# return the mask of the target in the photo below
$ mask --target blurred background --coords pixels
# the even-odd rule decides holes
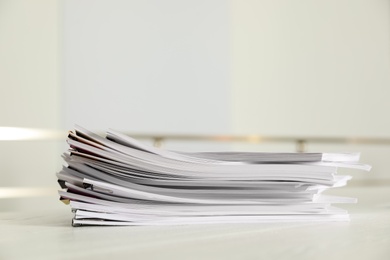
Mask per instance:
[[[289,139],[320,138],[337,141],[325,142],[305,142],[305,151],[347,152],[351,151],[362,152],[362,161],[373,166],[372,172],[350,172],[355,176],[349,185],[381,185],[390,183],[390,144],[390,2],[383,0],[271,1],[223,0],[150,0],[144,1],[122,0],[0,0],[0,210],[13,209],[27,206],[15,198],[19,196],[31,196],[30,203],[50,194],[50,200],[54,199],[57,186],[55,174],[63,164],[60,156],[66,149],[66,132],[76,124],[100,133],[112,128],[131,134],[208,135],[248,136],[249,142],[223,142],[180,140],[164,140],[163,148],[192,151],[215,150],[273,151],[296,151],[297,143]],[[258,136],[288,138],[282,142],[262,142]],[[356,138],[378,140],[362,144]]]

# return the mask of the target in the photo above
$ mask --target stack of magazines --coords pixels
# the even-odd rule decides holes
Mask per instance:
[[[355,203],[356,199],[321,194],[327,189],[345,186],[352,177],[336,174],[339,167],[370,171],[371,166],[359,163],[359,153],[264,153],[242,152],[204,152],[192,153],[166,150],[146,145],[120,132],[109,130],[105,138],[91,132],[77,125],[74,131],[69,132],[68,141],[70,148],[63,156],[67,166],[57,173],[58,181],[63,189],[59,191],[61,201],[69,203],[74,214],[73,226],[88,225],[174,225],[224,223],[249,223],[305,221],[349,221],[348,212],[331,204]]]

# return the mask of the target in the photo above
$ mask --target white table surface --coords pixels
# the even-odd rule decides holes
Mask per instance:
[[[351,217],[351,222],[305,223],[231,224],[158,227],[72,227],[70,208],[57,201],[56,196],[48,199],[31,198],[25,200],[37,206],[35,210],[20,210],[12,212],[0,211],[0,259],[192,259],[354,259],[390,259],[390,187],[349,187],[338,189],[334,194],[360,198],[358,204],[340,206],[349,210]]]

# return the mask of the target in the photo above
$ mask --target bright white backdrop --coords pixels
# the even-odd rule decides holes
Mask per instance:
[[[108,127],[135,132],[201,133],[226,133],[230,127],[229,15],[228,2],[221,0],[180,1],[176,0],[126,1],[85,1],[62,1],[63,68],[62,105],[63,124],[67,129],[78,123],[94,129],[104,130]]]
[[[232,133],[238,134],[354,136],[390,137],[389,111],[390,59],[390,2],[383,0],[299,1],[221,1],[176,1],[70,0],[66,1],[40,0],[0,0],[0,85],[1,91],[0,114],[2,126],[34,127],[66,130],[77,123],[101,132],[109,127],[130,132],[201,134]],[[63,142],[36,141],[20,142],[1,142],[0,150],[1,160],[0,170],[1,186],[55,186],[54,172],[61,167],[60,154],[64,148]],[[388,159],[390,148],[383,146],[323,146],[311,144],[308,151],[321,150],[333,151],[362,150],[365,161],[374,165],[374,170],[366,178],[389,178]],[[237,149],[260,150],[294,150],[294,145],[236,145]],[[166,146],[185,148],[187,144],[168,144]]]

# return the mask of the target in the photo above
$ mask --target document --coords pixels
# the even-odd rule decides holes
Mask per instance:
[[[323,195],[324,190],[345,186],[352,177],[337,174],[340,167],[369,171],[371,166],[359,162],[360,153],[264,153],[223,151],[219,152],[202,152],[170,151],[146,145],[120,132],[109,130],[106,137],[102,137],[76,125],[75,130],[68,133],[69,151],[62,156],[67,165],[57,174],[58,181],[62,189],[59,193],[61,200],[68,201],[74,214],[73,226],[90,225],[173,225],[235,223],[248,223],[306,221],[345,221],[349,219],[348,212],[331,204],[355,203],[357,199]]]

